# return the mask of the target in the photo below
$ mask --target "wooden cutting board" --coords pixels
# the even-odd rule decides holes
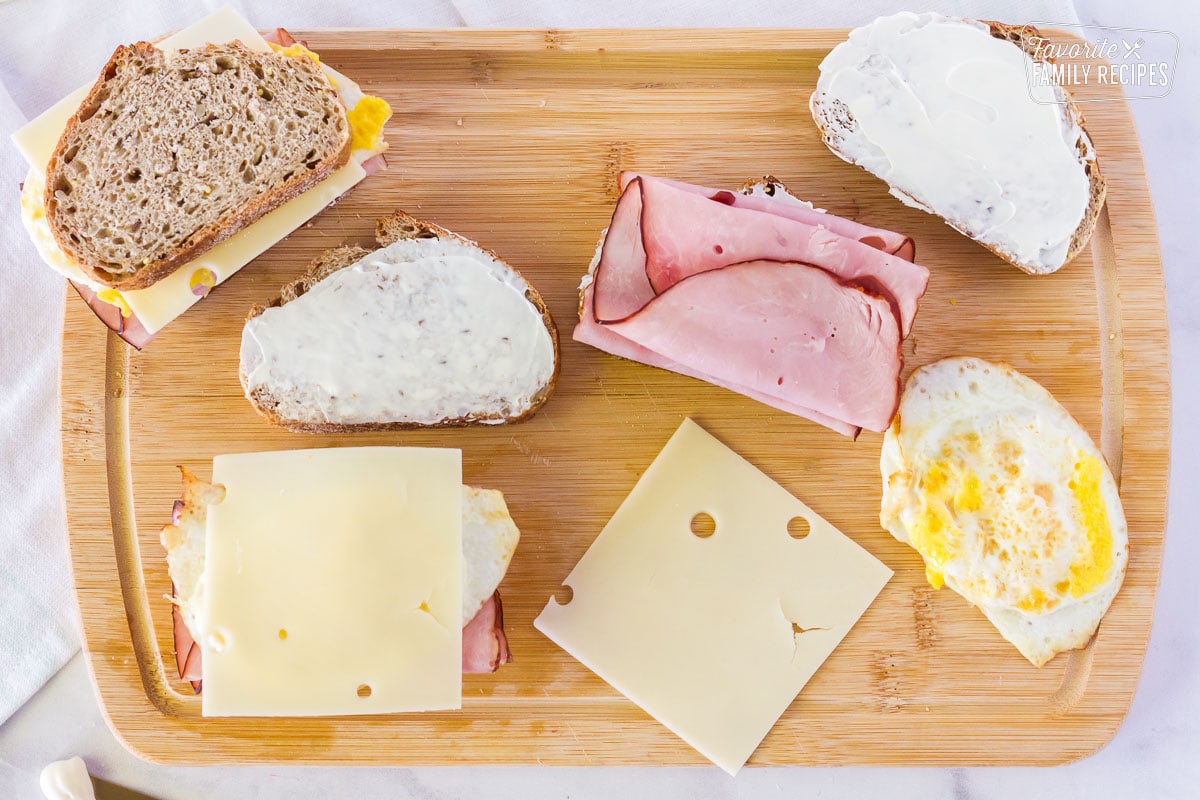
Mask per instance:
[[[1168,462],[1169,381],[1163,281],[1154,219],[1136,132],[1119,88],[1082,91],[1088,123],[1109,182],[1108,205],[1090,245],[1069,268],[1043,279],[1023,275],[930,216],[902,206],[872,176],[833,157],[822,144],[806,110],[821,59],[845,31],[750,30],[495,31],[302,31],[324,60],[392,103],[390,165],[230,280],[138,354],[109,333],[73,295],[68,301],[63,343],[62,420],[71,555],[90,668],[109,720],[123,743],[146,759],[179,764],[278,762],[337,764],[702,764],[698,754],[536,631],[532,621],[686,414],[691,416],[895,570],[896,576],[755,752],[752,764],[1054,764],[1088,755],[1110,740],[1132,701],[1149,634],[1163,546]],[[906,352],[907,370],[951,354],[1007,361],[1048,387],[1101,443],[1122,486],[1132,545],[1127,578],[1092,648],[1034,669],[958,596],[926,587],[919,557],[878,527],[880,435],[865,434],[856,442],[710,385],[621,360],[571,341],[577,286],[617,197],[617,173],[628,168],[730,189],[767,171],[832,213],[912,234],[932,278]],[[201,719],[199,699],[175,675],[167,574],[158,535],[180,490],[179,463],[207,478],[213,455],[226,452],[376,444],[462,447],[465,481],[504,490],[523,538],[502,589],[514,662],[493,675],[466,677],[461,712],[327,719]],[[562,371],[557,393],[532,421],[507,427],[316,437],[272,429],[253,413],[238,384],[238,344],[249,305],[272,297],[320,251],[347,240],[368,243],[374,218],[398,207],[479,240],[522,270],[544,295],[562,333]]]

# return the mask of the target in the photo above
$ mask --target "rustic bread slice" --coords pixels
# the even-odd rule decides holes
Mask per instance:
[[[345,109],[324,71],[312,59],[253,50],[236,41],[168,54],[145,42],[119,47],[62,135],[47,168],[46,216],[56,242],[88,275],[103,284],[123,291],[148,287],[275,208],[312,187],[349,161],[352,137]]]
[[[319,256],[302,276],[284,287],[278,300],[252,307],[243,332],[240,375],[247,399],[270,422],[296,431],[321,433],[507,423],[524,420],[536,412],[553,391],[560,366],[556,327],[542,298],[522,276],[491,252],[440,227],[398,212],[377,222],[378,250],[343,246]]]
[[[1086,245],[1092,234],[1105,197],[1106,185],[1100,170],[1095,150],[1084,126],[1084,118],[1077,104],[1063,87],[1056,84],[1051,87],[1060,113],[1060,124],[1069,134],[1079,166],[1086,178],[1086,203],[1061,258],[1041,259],[1022,258],[1009,247],[989,239],[988,234],[966,220],[926,202],[913,187],[889,182],[891,193],[907,204],[943,218],[947,224],[976,241],[1003,259],[1030,274],[1049,274],[1070,262]],[[827,146],[834,154],[886,180],[874,167],[870,141],[866,140],[854,115],[843,101],[825,90],[824,74],[810,100],[810,110]],[[992,21],[954,20],[949,21],[972,26],[984,26],[992,38],[1008,42],[1022,51],[1030,63],[1030,72],[1037,65],[1052,64],[1054,59],[1044,49],[1038,47],[1038,30],[1031,26],[1014,26]],[[911,18],[918,16],[902,12]]]

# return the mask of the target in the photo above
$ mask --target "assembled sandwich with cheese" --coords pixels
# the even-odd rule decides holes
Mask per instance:
[[[392,113],[384,100],[364,93],[352,80],[320,62],[319,56],[280,28],[267,39],[227,8],[158,44],[144,42],[118,47],[93,86],[65,99],[13,136],[31,166],[22,187],[21,216],[44,262],[67,277],[100,318],[137,348],[216,286],[382,165],[383,127]]]
[[[490,673],[510,659],[498,589],[520,538],[501,492],[462,485],[460,451],[448,448],[360,447],[222,455],[214,459],[210,483],[183,469],[183,493],[161,534],[173,587],[174,647],[180,676],[204,695],[205,716],[377,713],[458,708],[462,673]]]

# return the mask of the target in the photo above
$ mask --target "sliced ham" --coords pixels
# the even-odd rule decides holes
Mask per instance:
[[[885,300],[844,285],[822,270],[765,261],[752,261],[693,275],[677,284],[627,320],[608,326],[616,333],[671,360],[774,398],[779,398],[856,427],[882,432],[889,425],[899,398],[900,337],[894,313]]]
[[[499,666],[511,662],[512,658],[503,627],[503,613],[499,591],[496,591],[462,630],[462,673],[467,674],[485,674],[495,672]],[[190,682],[195,693],[200,694],[202,689],[202,672],[201,649],[184,622],[178,606],[173,606],[173,634],[177,668],[181,679]]]
[[[797,404],[783,397],[760,393],[749,387],[740,385],[716,375],[706,373],[668,358],[624,337],[610,326],[597,323],[592,312],[592,287],[588,287],[584,292],[581,310],[581,319],[573,334],[575,340],[620,357],[701,380],[738,393],[787,413],[807,418],[846,436],[856,437],[859,431],[858,427]]]
[[[911,262],[915,256],[915,245],[911,237],[884,229],[876,228],[817,210],[789,195],[783,194],[767,195],[714,189],[669,179],[653,178],[657,182],[715,200],[734,207],[763,212],[826,228],[838,235],[854,239],[873,247]],[[620,175],[621,190],[625,189],[629,182],[639,177],[650,178],[637,173],[625,172]],[[773,192],[776,185],[768,179],[762,185],[772,187]]]
[[[99,299],[96,292],[86,285],[76,281],[70,281],[71,285],[98,318],[118,336],[138,350],[142,349],[147,343],[153,339],[155,334],[148,333],[136,315],[123,316],[119,308]]]
[[[298,42],[296,41],[285,28],[280,27],[262,37],[269,43],[276,44],[283,47],[288,47]]]
[[[172,614],[174,647],[176,658],[177,668],[180,678],[191,683],[193,690],[199,693],[201,680],[201,649],[184,622],[181,610],[178,605],[172,605]],[[173,584],[171,593],[175,595],[175,588]]]
[[[463,629],[462,652],[462,673],[467,674],[485,674],[495,672],[500,665],[508,663],[512,660],[503,626],[503,610],[498,590],[488,599],[480,610]]]
[[[370,157],[364,161],[361,165],[366,175],[369,176],[387,167],[387,162],[385,157],[382,153]]]
[[[593,277],[598,286],[603,285],[604,291],[596,293],[594,311],[597,319],[608,322],[624,319],[646,305],[657,294],[649,281],[647,267],[647,255],[643,245],[642,222],[643,209],[642,192],[626,189],[619,199],[609,228],[601,247],[601,256]],[[640,188],[640,181],[634,188]]]
[[[639,178],[627,187],[626,192],[639,188],[642,196],[641,232],[646,258],[644,271],[655,293],[661,293],[680,280],[697,273],[747,261],[764,260],[805,263],[826,270],[842,281],[868,289],[895,303],[903,331],[906,336],[916,312],[918,301],[927,287],[929,273],[924,267],[891,255],[854,239],[838,234],[828,227],[730,205],[652,178]],[[599,319],[609,319],[598,310]]]
[[[900,256],[913,252],[908,237],[832,217],[789,200],[716,191],[641,175],[631,175],[619,200],[582,299],[575,339],[619,356],[705,380],[854,437],[861,427],[882,432],[890,422],[899,398],[900,344],[910,327],[927,284],[929,271]]]

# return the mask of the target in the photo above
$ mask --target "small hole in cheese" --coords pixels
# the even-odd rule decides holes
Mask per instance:
[[[357,696],[361,698],[367,698],[371,696],[372,692],[370,685],[366,684],[360,684],[357,689]]]
[[[790,536],[794,539],[804,539],[810,532],[811,528],[809,523],[804,517],[798,516],[791,519],[788,523],[787,529]]]
[[[716,523],[712,516],[704,512],[699,512],[693,516],[690,526],[692,534],[700,538],[707,538],[711,536],[715,533]]]
[[[573,599],[573,589],[569,585],[563,584],[553,595],[554,600],[561,606],[568,605]]]
[[[287,639],[288,633],[286,629],[281,628],[278,632],[278,637],[281,641]]]

